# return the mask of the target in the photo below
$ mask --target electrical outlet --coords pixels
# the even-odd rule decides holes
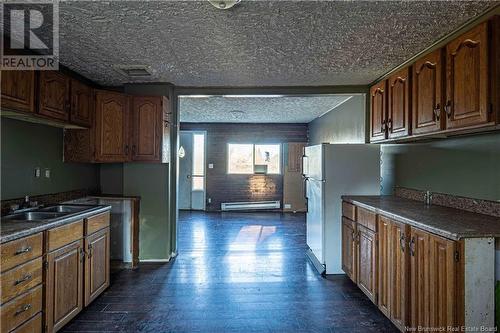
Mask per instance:
[[[51,176],[51,170],[47,168],[44,170],[44,174],[45,178],[50,178]]]
[[[210,199],[212,198],[208,198],[207,201],[209,204],[210,204],[212,200]]]
[[[40,178],[41,176],[41,171],[40,167],[36,167],[34,172],[35,178]]]
[[[209,169],[213,169],[214,168],[214,164],[210,163],[209,162],[208,167]]]
[[[284,204],[284,208],[287,209],[291,209],[291,204]]]

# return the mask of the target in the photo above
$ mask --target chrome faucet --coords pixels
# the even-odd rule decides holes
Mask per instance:
[[[426,193],[424,195],[424,201],[427,206],[430,206],[432,203],[432,196],[433,198],[432,192],[428,191],[426,191]]]

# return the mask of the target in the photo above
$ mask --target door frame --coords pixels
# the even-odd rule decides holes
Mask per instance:
[[[191,210],[202,211],[206,210],[207,184],[207,131],[201,130],[179,130],[179,149],[181,145],[180,138],[181,133],[190,133],[193,137],[193,146],[191,150],[194,153],[194,134],[202,134],[204,137],[204,164],[203,187],[203,209],[193,209],[192,200],[192,195],[194,190],[192,188],[192,180],[193,176],[197,177],[191,173],[191,189],[190,193],[191,197]],[[194,157],[191,162],[193,163],[192,167],[194,167]],[[197,190],[195,191],[202,192]],[[179,188],[180,191],[180,185]],[[179,164],[180,166],[180,161]]]

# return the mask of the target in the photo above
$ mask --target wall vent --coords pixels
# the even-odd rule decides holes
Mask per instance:
[[[247,210],[251,210],[270,209],[279,209],[281,206],[279,201],[260,201],[258,202],[233,202],[221,203],[221,211]]]

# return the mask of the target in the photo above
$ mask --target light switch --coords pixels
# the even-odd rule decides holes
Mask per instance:
[[[213,169],[214,167],[215,166],[211,163],[209,163],[208,166],[209,169]]]
[[[35,178],[40,178],[41,174],[41,170],[40,167],[36,167],[35,170],[34,175],[35,173]]]
[[[51,173],[50,169],[46,168],[44,171],[45,178],[49,178],[51,177]]]

